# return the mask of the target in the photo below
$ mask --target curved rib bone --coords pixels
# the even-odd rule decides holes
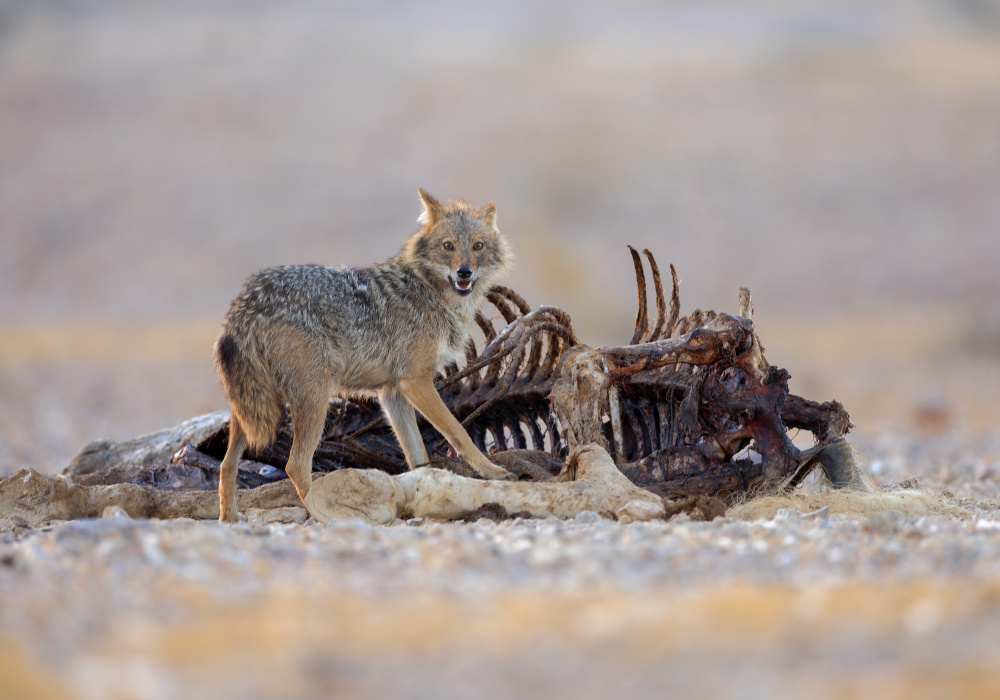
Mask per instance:
[[[654,326],[647,339],[649,341],[654,341],[658,340],[666,322],[666,307],[661,279],[658,267],[654,257],[648,249],[644,249],[643,252],[647,258],[652,272],[656,299],[657,313],[657,318]]]
[[[643,341],[644,338],[648,336],[649,329],[648,324],[648,315],[646,291],[646,283],[644,271],[640,256],[636,249],[629,245],[628,250],[630,251],[635,269],[636,281],[638,292],[638,308],[635,325],[635,330],[629,344],[634,345]]]
[[[676,328],[679,316],[680,307],[679,294],[679,282],[673,263],[670,266],[673,287],[670,305],[670,315],[664,333],[664,337],[668,338],[672,336]]]

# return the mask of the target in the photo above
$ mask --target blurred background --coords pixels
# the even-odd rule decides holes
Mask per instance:
[[[0,475],[25,467],[60,470],[82,444],[96,437],[128,438],[225,406],[211,363],[211,345],[229,301],[251,271],[282,263],[370,264],[391,256],[417,224],[419,184],[438,197],[497,202],[499,223],[519,257],[509,283],[532,304],[551,303],[570,311],[579,336],[589,344],[623,343],[630,337],[636,302],[628,242],[678,267],[683,312],[699,307],[734,312],[740,285],[753,291],[757,326],[771,362],[791,370],[791,391],[816,400],[839,399],[851,411],[860,443],[890,432],[961,435],[994,430],[1000,410],[1000,0],[926,0],[571,2],[409,2],[0,0]]]

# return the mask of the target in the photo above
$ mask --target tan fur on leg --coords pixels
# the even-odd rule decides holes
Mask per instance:
[[[310,404],[300,404],[291,407],[293,434],[293,442],[285,471],[293,483],[303,503],[311,485],[312,476],[312,456],[322,437],[327,408],[327,400],[324,396],[321,401],[314,401]]]
[[[220,466],[219,489],[220,514],[219,521],[226,523],[234,523],[238,521],[238,513],[236,499],[236,481],[238,470],[238,463],[247,445],[247,438],[238,420],[233,416],[230,421],[230,433],[228,449]]]
[[[379,396],[380,403],[386,414],[403,451],[410,469],[427,464],[429,461],[422,437],[418,429],[413,405],[399,391],[388,391]]]
[[[453,415],[441,398],[433,384],[433,380],[425,377],[408,380],[400,380],[399,387],[401,392],[448,441],[467,462],[481,475],[490,479],[508,479],[512,476],[505,470],[491,463],[479,450],[472,441],[465,429]]]

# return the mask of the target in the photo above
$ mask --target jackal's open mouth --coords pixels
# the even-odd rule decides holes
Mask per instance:
[[[464,280],[457,280],[449,276],[449,279],[454,289],[458,294],[463,295],[469,294],[472,290],[476,281],[472,279]]]

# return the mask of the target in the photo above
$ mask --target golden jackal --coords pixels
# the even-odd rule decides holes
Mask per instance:
[[[487,478],[506,478],[508,473],[488,461],[438,395],[433,383],[436,370],[462,355],[476,311],[494,280],[505,270],[511,258],[510,247],[497,228],[494,203],[474,212],[464,201],[443,205],[420,188],[424,211],[418,220],[424,227],[409,238],[397,256],[378,266],[355,269],[310,265],[269,268],[251,276],[232,303],[215,346],[216,364],[231,412],[229,445],[219,473],[220,522],[237,521],[235,489],[238,462],[246,447],[264,447],[273,440],[282,412],[282,402],[288,402],[294,436],[286,471],[303,501],[311,485],[312,456],[321,438],[331,394],[377,396],[412,469],[429,461],[413,412],[417,408],[475,470]]]

